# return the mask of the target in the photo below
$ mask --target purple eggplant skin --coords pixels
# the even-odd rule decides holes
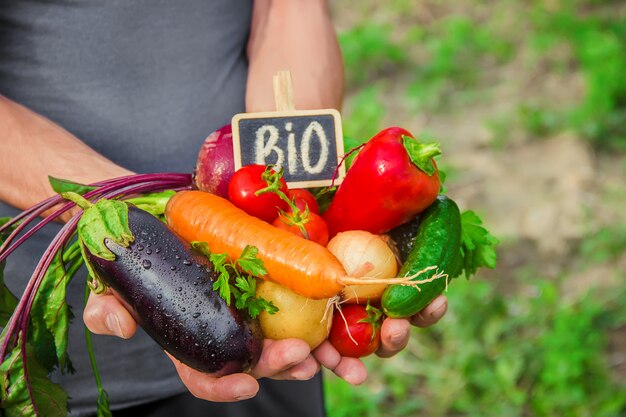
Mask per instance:
[[[208,259],[192,250],[190,246],[158,219],[147,212],[129,205],[128,217],[129,227],[135,239],[127,248],[107,239],[105,245],[117,258],[113,261],[105,260],[92,254],[85,248],[87,259],[102,281],[109,286],[142,328],[164,349],[185,364],[197,370],[217,375],[224,375],[245,371],[255,365],[260,356],[262,341],[260,326],[243,311],[239,311],[225,302],[213,288],[213,281],[218,277]]]

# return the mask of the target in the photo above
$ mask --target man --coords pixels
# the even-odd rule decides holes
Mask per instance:
[[[343,90],[343,71],[340,52],[325,0],[214,0],[185,0],[177,2],[162,0],[4,0],[0,6],[0,95],[0,142],[0,200],[21,210],[53,194],[46,180],[49,175],[87,183],[137,172],[191,171],[202,140],[212,131],[229,122],[235,112],[273,110],[272,75],[286,68],[293,73],[296,108],[340,108]],[[193,370],[168,357],[142,332],[138,332],[130,315],[112,295],[91,296],[83,310],[84,277],[77,277],[68,287],[68,301],[93,333],[119,336],[95,339],[97,360],[116,415],[231,415],[324,415],[319,376],[313,379],[322,364],[352,384],[363,383],[368,372],[358,359],[342,358],[328,342],[312,352],[302,340],[265,341],[262,359],[252,372],[217,378]],[[70,356],[78,373],[54,376],[69,391],[72,416],[95,414],[95,386],[83,342],[84,336],[81,321],[75,319],[70,331]],[[52,226],[9,259],[6,276],[12,290],[21,291],[39,256],[56,231]],[[388,319],[383,325],[383,344],[379,356],[390,356],[403,348],[408,340],[409,321]],[[442,296],[413,320],[422,326],[434,323],[445,313],[447,303]],[[16,214],[7,206],[1,206],[0,215]],[[284,379],[308,382],[277,382]]]

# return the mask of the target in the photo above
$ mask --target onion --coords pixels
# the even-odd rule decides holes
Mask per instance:
[[[228,194],[228,184],[234,172],[234,159],[232,137],[232,126],[229,124],[210,134],[205,140],[200,150],[196,164],[194,175],[194,180],[196,187],[200,190],[208,192],[227,198]]]
[[[386,279],[395,277],[399,267],[394,253],[382,237],[365,231],[346,231],[338,234],[329,241],[327,247],[338,259],[342,264],[348,275],[352,277],[363,277],[365,283],[369,277]],[[346,286],[342,292],[342,298],[348,303],[364,303],[368,300],[378,302],[387,284],[370,284],[368,285],[356,285]]]

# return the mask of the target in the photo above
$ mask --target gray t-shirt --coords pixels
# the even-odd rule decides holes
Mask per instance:
[[[247,69],[245,50],[251,14],[251,0],[1,0],[0,5],[0,93],[55,121],[102,154],[119,164],[137,172],[191,172],[201,143],[210,132],[230,122],[232,115],[244,110],[245,84]],[[130,341],[95,335],[95,350],[103,381],[115,407],[128,406],[169,396],[185,391],[171,363],[152,340],[140,330]],[[85,276],[79,273],[70,285],[69,300],[76,318],[71,326],[69,348],[76,375],[54,375],[69,390],[73,415],[82,415],[93,411],[97,394],[85,348],[82,317]],[[9,258],[6,272],[9,288],[20,294],[38,259],[58,229],[56,225],[48,228]],[[13,215],[16,210],[0,204],[0,215]]]

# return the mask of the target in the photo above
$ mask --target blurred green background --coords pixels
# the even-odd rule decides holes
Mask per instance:
[[[371,375],[365,384],[355,388],[327,373],[325,386],[328,416],[626,416],[626,1],[597,0],[480,1],[476,0],[444,1],[389,0],[385,2],[334,0],[330,4],[344,54],[347,82],[344,110],[344,134],[366,140],[384,127],[398,125],[429,141],[441,142],[444,153],[438,164],[447,172],[448,193],[464,209],[472,209],[482,215],[488,228],[500,239],[498,268],[482,272],[470,281],[454,280],[447,294],[451,306],[444,320],[430,329],[414,329],[408,349],[392,359],[365,358]]]

